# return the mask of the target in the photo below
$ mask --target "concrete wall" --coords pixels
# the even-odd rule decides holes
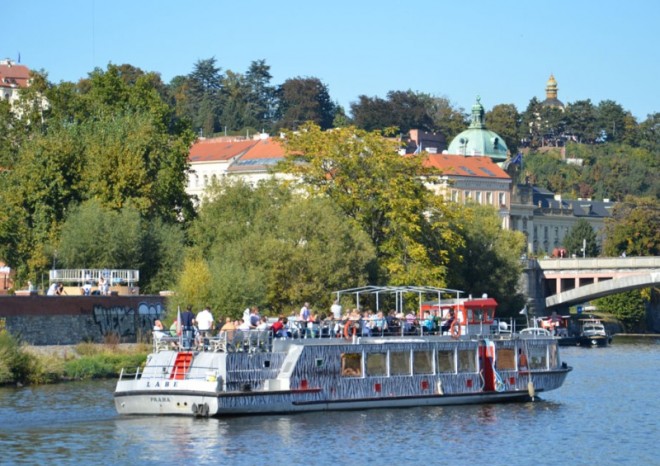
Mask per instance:
[[[30,345],[70,345],[85,342],[103,343],[107,337],[112,338],[117,337],[121,343],[134,343],[147,340],[153,327],[153,322],[157,319],[161,319],[165,312],[165,297],[148,295],[136,296],[32,296],[0,296],[0,318],[9,332]]]

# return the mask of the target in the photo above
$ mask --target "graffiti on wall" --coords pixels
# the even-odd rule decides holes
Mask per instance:
[[[137,335],[138,329],[145,334],[153,328],[155,320],[160,319],[164,312],[162,303],[158,302],[140,302],[135,310],[132,306],[110,306],[94,305],[93,310],[94,322],[98,325],[101,335],[117,334],[120,337],[132,337]]]

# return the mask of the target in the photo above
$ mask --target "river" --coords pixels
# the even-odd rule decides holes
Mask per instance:
[[[534,403],[316,413],[219,419],[202,419],[163,417],[120,417],[115,412],[112,396],[114,381],[79,382],[36,387],[0,389],[0,464],[109,464],[200,465],[213,464],[252,465],[270,463],[292,465],[392,464],[557,465],[660,464],[660,398],[656,392],[660,382],[660,339],[641,343],[615,343],[609,348],[562,348],[561,357],[574,368],[561,389],[542,395],[543,400]]]

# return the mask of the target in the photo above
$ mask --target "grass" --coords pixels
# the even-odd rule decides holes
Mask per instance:
[[[112,378],[117,377],[123,367],[134,369],[143,365],[147,355],[150,351],[150,346],[145,344],[132,345],[128,347],[122,346],[111,340],[103,344],[83,343],[67,349],[59,348],[55,351],[46,351],[39,347],[28,347],[3,329],[0,333],[0,384],[42,384],[73,380],[82,380],[98,378]]]

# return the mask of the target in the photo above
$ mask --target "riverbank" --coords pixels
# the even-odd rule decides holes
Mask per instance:
[[[67,381],[117,377],[123,368],[136,368],[142,365],[151,349],[151,344],[108,344],[82,343],[75,345],[60,345],[38,346],[22,344],[3,329],[0,333],[0,385],[34,385],[49,384]]]

